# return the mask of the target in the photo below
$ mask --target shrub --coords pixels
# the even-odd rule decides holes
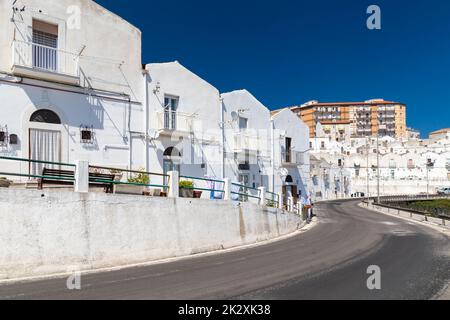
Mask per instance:
[[[128,183],[148,184],[150,183],[150,178],[148,174],[146,173],[144,168],[139,169],[139,171],[143,171],[135,175],[128,179]]]
[[[182,188],[188,188],[192,189],[194,187],[194,183],[191,181],[183,180],[179,182],[179,187]]]

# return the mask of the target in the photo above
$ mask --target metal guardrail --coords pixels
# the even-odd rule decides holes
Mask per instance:
[[[373,205],[389,209],[396,210],[404,211],[413,214],[417,214],[425,216],[429,215],[431,213],[419,211],[408,208],[400,207],[389,205],[382,203],[374,203]],[[450,215],[445,215],[440,214],[438,218],[444,219],[450,221]],[[363,202],[367,204],[367,201],[365,201]]]
[[[47,176],[36,174],[29,174],[13,172],[0,172],[0,175],[4,176],[15,177],[27,178],[36,179],[42,179],[60,181],[75,181],[74,177],[64,175],[56,176]],[[25,162],[29,164],[35,163],[36,164],[45,164],[54,166],[58,166],[62,167],[63,166],[75,168],[74,164],[55,162],[38,160],[21,158],[17,158],[2,156],[0,156],[0,160],[12,161]]]
[[[261,198],[259,189],[248,186],[241,184],[236,183],[232,183],[232,185],[240,188],[240,190],[239,192],[231,191],[231,195],[232,194],[238,195],[244,198],[243,201],[247,201],[244,199],[247,198],[260,199]],[[251,194],[249,194],[248,190],[253,190],[257,192],[259,196],[255,196]],[[243,191],[245,192],[241,192],[241,190]]]
[[[209,178],[204,178],[189,176],[180,176],[181,179],[185,179],[193,181],[200,181],[207,182],[220,183],[224,185],[226,183],[222,180],[220,180]],[[182,188],[198,191],[214,192],[221,193],[225,193],[224,189],[220,190],[212,188],[208,188],[196,187],[194,182],[194,186],[192,187],[184,187]]]
[[[122,169],[102,166],[90,165],[88,169],[101,170],[105,170],[112,174],[126,173],[146,175],[150,181],[150,176],[156,176],[165,178],[169,178],[169,175],[160,173],[135,170]],[[91,179],[90,182],[109,183],[116,185],[124,185],[139,186],[146,187],[161,188],[166,191],[169,187],[168,185],[164,184],[159,184],[143,183],[127,181],[128,182],[122,181],[112,181],[101,179]]]

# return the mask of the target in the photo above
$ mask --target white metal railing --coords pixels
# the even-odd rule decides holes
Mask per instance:
[[[79,75],[79,59],[78,55],[62,50],[30,42],[16,40],[12,42],[13,60],[13,66],[20,66],[55,73],[78,77]]]
[[[234,151],[250,150],[254,151],[259,150],[259,138],[257,134],[252,132],[248,130],[240,130],[242,131],[235,132],[234,135]]]
[[[192,115],[175,111],[162,111],[157,113],[157,130],[170,131],[193,132],[193,122],[194,116]]]
[[[281,156],[282,158],[282,163],[284,164],[301,165],[305,164],[305,162],[304,153],[297,151],[292,150],[290,151],[286,151],[282,152]]]

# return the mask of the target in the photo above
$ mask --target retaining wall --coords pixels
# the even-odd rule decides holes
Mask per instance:
[[[85,270],[125,265],[218,250],[255,243],[279,237],[296,231],[302,223],[300,216],[249,203],[238,203],[227,201],[177,198],[177,199],[105,194],[97,193],[80,194],[66,191],[44,191],[0,189],[0,279],[23,277],[67,272],[69,266]]]

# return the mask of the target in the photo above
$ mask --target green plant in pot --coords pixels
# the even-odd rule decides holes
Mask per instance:
[[[148,174],[144,172],[141,172],[129,178],[128,181],[130,183],[144,184],[146,185],[150,183],[150,178]],[[146,169],[142,169],[139,171],[143,171]]]
[[[183,180],[179,182],[179,191],[180,197],[187,198],[193,198],[194,196],[194,192],[193,187],[194,189],[194,183],[191,181]]]

